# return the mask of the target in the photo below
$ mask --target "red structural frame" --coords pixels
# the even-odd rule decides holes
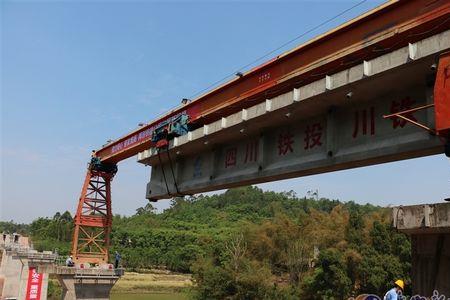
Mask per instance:
[[[72,245],[72,254],[75,261],[81,263],[86,262],[99,264],[108,262],[108,251],[110,243],[110,237],[112,221],[111,198],[111,182],[114,175],[109,173],[98,171],[88,169],[81,193],[75,218],[75,226]]]

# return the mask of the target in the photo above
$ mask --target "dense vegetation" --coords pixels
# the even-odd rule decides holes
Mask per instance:
[[[402,278],[408,281],[411,261],[410,243],[407,237],[394,231],[390,225],[388,209],[370,205],[359,205],[353,202],[342,203],[336,200],[299,198],[292,192],[286,193],[264,192],[254,186],[229,190],[221,195],[175,198],[170,208],[157,215],[151,204],[141,208],[131,217],[115,216],[112,237],[112,251],[120,251],[124,267],[135,270],[158,267],[180,272],[192,272],[196,285],[193,296],[199,299],[299,299],[340,299],[363,293],[384,294],[395,278]],[[28,229],[37,247],[49,249],[58,248],[61,254],[68,253],[72,224],[70,214],[66,212],[51,218],[40,218],[31,223]]]
[[[12,220],[7,222],[4,221],[0,221],[0,233],[10,233],[27,234],[29,231],[29,225],[27,224],[22,224],[14,223]]]

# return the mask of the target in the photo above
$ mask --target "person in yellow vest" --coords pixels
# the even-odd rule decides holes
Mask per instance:
[[[384,297],[383,300],[397,300],[402,298],[398,296],[401,295],[402,295],[404,288],[405,285],[403,280],[399,279],[394,282],[394,287],[387,292]]]

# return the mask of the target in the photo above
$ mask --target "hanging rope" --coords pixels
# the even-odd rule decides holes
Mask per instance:
[[[170,168],[173,180],[177,195],[180,196],[184,196],[184,194],[179,190],[175,175],[175,174],[172,161],[169,150],[168,145],[166,145],[165,149],[168,157],[169,163]],[[161,165],[162,172],[164,180],[168,195],[171,196],[171,195],[168,184],[167,179],[162,161],[160,152],[162,148],[157,148],[157,153],[160,165]]]
[[[157,148],[157,153],[160,164],[162,171],[163,176],[166,188],[168,195],[171,196],[171,195],[168,185],[165,173],[163,164],[162,163],[160,152],[160,149],[162,148]]]
[[[173,168],[172,161],[170,155],[169,149],[167,144],[166,148],[167,154],[169,161],[169,163],[173,179],[176,190],[178,195],[184,196],[184,194],[180,192],[176,181],[175,174]]]

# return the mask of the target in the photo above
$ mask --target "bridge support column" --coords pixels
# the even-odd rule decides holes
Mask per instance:
[[[450,293],[450,233],[442,233],[440,234],[414,234],[411,236],[412,246],[412,273],[413,289],[416,294],[427,295],[432,296],[434,290],[449,297]]]
[[[111,289],[123,273],[123,269],[101,269],[95,268],[87,269],[83,269],[64,267],[57,267],[56,270],[57,277],[63,289],[62,299],[66,300],[85,299],[109,299]]]
[[[411,236],[412,258],[412,275],[411,273],[413,295],[419,295],[427,297],[431,297],[436,292],[450,298],[450,242],[450,203],[438,203],[436,204],[431,204],[397,207],[393,208],[393,213],[394,227],[400,231],[406,233]]]
[[[42,299],[47,299],[48,278],[49,273],[47,272],[48,266],[52,266],[57,256],[49,251],[39,252],[26,246],[22,246],[17,243],[12,243],[7,245],[3,245],[1,250],[0,279],[0,299],[8,298],[15,299],[28,299],[31,295],[38,296]]]
[[[110,292],[115,283],[116,282],[109,279],[87,279],[81,280],[76,278],[72,275],[58,275],[58,279],[63,289],[62,299],[66,300],[85,299],[109,299]]]

